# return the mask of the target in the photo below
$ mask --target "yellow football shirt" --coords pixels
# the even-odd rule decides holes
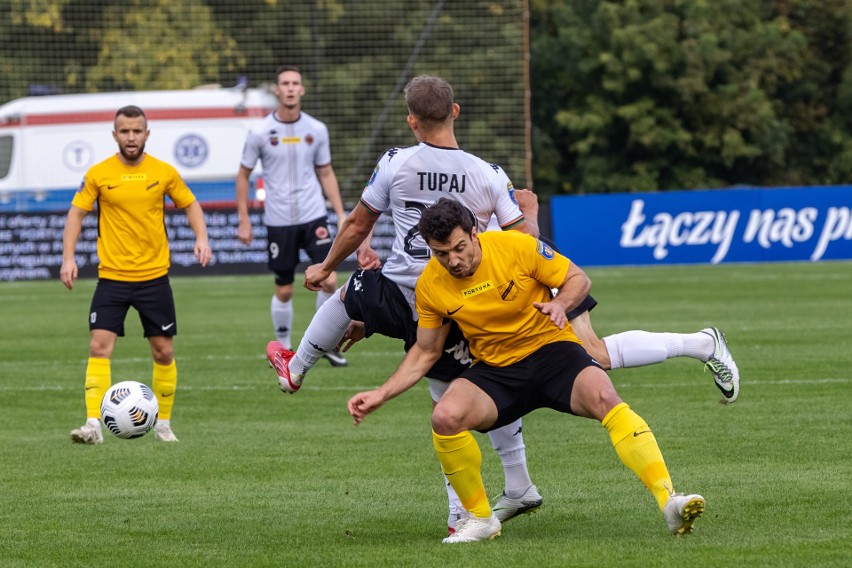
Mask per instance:
[[[72,201],[73,205],[90,212],[98,202],[98,237],[99,277],[122,281],[144,281],[166,275],[170,266],[168,243],[165,222],[165,196],[167,195],[178,208],[185,208],[195,201],[195,197],[172,166],[149,155],[145,156],[141,163],[135,166],[124,165],[116,154],[90,168]]]
[[[448,318],[456,321],[469,342],[472,355],[477,359],[494,366],[505,366],[521,360],[546,344],[558,341],[572,341],[581,343],[568,323],[562,331],[533,306],[533,302],[548,302],[551,298],[551,289],[562,284],[570,266],[570,260],[533,237],[516,231],[479,233],[478,237],[482,248],[482,260],[474,275],[463,279],[454,278],[433,258],[429,261],[416,286],[416,307],[419,314],[419,326],[426,328],[440,328]]]

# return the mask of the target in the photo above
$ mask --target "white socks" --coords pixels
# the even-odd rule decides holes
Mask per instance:
[[[658,333],[634,330],[612,335],[603,338],[609,355],[612,369],[643,366],[662,362],[669,358],[682,356],[694,358],[705,363],[712,355],[715,348],[714,339],[708,334],[700,332],[690,334]]]
[[[328,299],[319,307],[304,334],[295,355],[291,360],[288,366],[292,376],[304,376],[325,353],[334,349],[341,340],[350,322],[338,290],[332,293]]]
[[[292,301],[282,302],[274,295],[271,302],[271,313],[275,336],[278,341],[287,349],[292,349],[292,341],[291,337],[292,333],[293,315],[294,311]],[[321,290],[316,297],[316,308],[317,310],[330,298],[335,294],[339,294],[339,291],[329,293]]]
[[[522,420],[519,419],[500,428],[493,430],[488,433],[493,447],[501,458],[504,474],[504,490],[506,495],[511,498],[520,498],[532,484],[528,470],[522,433]]]
[[[335,292],[328,292],[321,290],[317,293],[315,307],[317,311]]]
[[[275,336],[278,341],[287,349],[291,349],[291,337],[293,317],[293,310],[292,299],[286,302],[282,302],[273,294],[271,304],[271,313]]]

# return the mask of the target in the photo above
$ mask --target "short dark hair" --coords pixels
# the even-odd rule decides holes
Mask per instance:
[[[133,105],[127,105],[120,108],[116,111],[115,118],[116,119],[120,116],[125,116],[131,118],[141,117],[145,119],[147,123],[147,118],[144,112],[140,107]]]
[[[282,65],[277,68],[275,75],[275,82],[277,83],[279,78],[281,74],[285,72],[292,71],[303,75],[299,67],[292,65]]]
[[[418,226],[421,235],[427,242],[432,241],[446,243],[455,229],[459,226],[466,234],[471,234],[474,223],[474,216],[472,212],[458,201],[450,198],[442,197],[432,205],[425,209],[421,216]]]
[[[420,75],[411,79],[405,88],[405,99],[408,110],[411,115],[420,120],[431,123],[442,123],[450,117],[453,111],[454,95],[452,86],[446,81],[438,77],[426,75]]]

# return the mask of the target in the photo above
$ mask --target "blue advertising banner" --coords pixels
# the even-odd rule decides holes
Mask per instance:
[[[852,186],[713,190],[577,196],[554,196],[551,200],[553,238],[561,251],[581,266],[792,261],[852,259]]]

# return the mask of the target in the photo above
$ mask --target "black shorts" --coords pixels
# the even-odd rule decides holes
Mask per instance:
[[[575,379],[580,372],[588,367],[601,367],[589,356],[581,345],[574,342],[567,341],[548,344],[516,363],[503,367],[495,367],[479,361],[459,375],[469,380],[484,391],[497,405],[498,419],[487,431],[494,430],[512,422],[539,408],[549,408],[565,413],[574,414],[569,406]]]
[[[137,309],[142,324],[144,337],[161,336],[173,336],[177,334],[176,315],[173,295],[167,275],[153,280],[137,282],[127,282],[104,279],[99,279],[92,299],[89,317],[89,330],[101,329],[114,332],[119,336],[124,336],[124,323],[129,307]]]
[[[389,337],[403,340],[406,352],[416,343],[417,324],[414,320],[409,303],[397,284],[382,274],[381,270],[358,270],[353,274],[348,283],[344,301],[345,308],[350,319],[364,322],[366,338],[376,333]],[[456,324],[452,321],[449,334],[446,339],[442,356],[426,374],[427,377],[449,382],[470,366],[472,360],[470,356],[468,343]]]
[[[332,239],[328,229],[328,218],[322,217],[311,222],[299,225],[279,227],[271,226],[267,228],[267,238],[268,266],[270,270],[276,274],[276,284],[280,286],[292,284],[295,278],[295,270],[300,261],[300,251],[304,250],[313,263],[323,262],[331,247]]]

